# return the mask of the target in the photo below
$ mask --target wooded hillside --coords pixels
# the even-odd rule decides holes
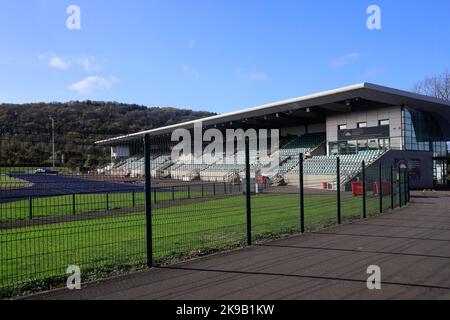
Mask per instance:
[[[0,165],[20,165],[36,163],[48,163],[51,158],[51,124],[50,117],[55,118],[56,154],[59,161],[63,158],[70,166],[95,164],[99,160],[105,160],[109,157],[108,150],[100,150],[92,145],[93,141],[123,134],[127,134],[213,115],[213,113],[172,108],[148,107],[132,104],[125,104],[113,102],[81,101],[63,103],[0,104]]]

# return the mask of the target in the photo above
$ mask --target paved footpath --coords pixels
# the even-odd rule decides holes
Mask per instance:
[[[36,299],[262,299],[450,299],[450,192],[426,193],[413,193],[411,205],[395,212],[313,233],[281,240],[207,257],[166,268],[157,268],[86,285],[79,291],[61,289],[30,297]],[[367,290],[367,267],[371,265],[378,265],[381,269],[381,290]]]

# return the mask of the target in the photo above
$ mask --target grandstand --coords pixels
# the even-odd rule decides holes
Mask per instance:
[[[201,119],[202,130],[216,128],[223,132],[227,129],[274,129],[279,131],[279,150],[273,150],[267,155],[261,155],[259,149],[250,150],[252,160],[250,164],[255,176],[271,165],[277,155],[279,167],[265,174],[270,178],[282,178],[294,185],[298,185],[299,155],[304,154],[304,173],[307,186],[313,188],[322,188],[325,181],[328,188],[336,188],[336,158],[340,157],[341,185],[360,174],[363,159],[368,168],[379,163],[388,166],[407,166],[414,175],[411,180],[412,188],[431,188],[437,183],[447,183],[439,177],[447,177],[448,154],[446,141],[450,140],[450,106],[448,102],[408,92],[366,83],[360,84],[293,99],[286,100],[236,112]],[[129,144],[148,133],[158,144],[152,154],[152,176],[182,180],[225,181],[239,177],[243,179],[245,168],[245,155],[243,150],[235,149],[233,155],[218,154],[213,158],[196,159],[192,154],[186,154],[175,160],[171,159],[170,148],[173,144],[169,138],[174,129],[182,128],[194,131],[197,120],[101,141],[97,143],[120,149],[123,157],[113,156],[112,164],[102,170],[116,174],[142,178],[143,172],[143,154],[132,154]]]
[[[218,157],[214,159],[195,159],[192,155],[182,156],[175,162],[171,161],[170,155],[162,155],[153,159],[152,175],[156,177],[166,176],[178,180],[190,181],[196,179],[204,181],[225,181],[232,178],[234,173],[238,173],[243,179],[245,167],[245,156],[243,151],[238,151],[231,157]],[[268,178],[278,175],[283,175],[296,186],[298,180],[296,178],[299,171],[299,155],[309,153],[322,143],[325,137],[325,133],[315,133],[291,138],[289,142],[280,148],[281,162],[279,169]],[[336,155],[320,155],[309,158],[304,161],[304,175],[309,176],[318,176],[315,178],[305,178],[309,181],[317,180],[317,183],[310,183],[309,186],[318,188],[322,186],[322,182],[335,175],[336,171]],[[339,155],[341,162],[341,175],[344,179],[342,183],[358,174],[361,169],[361,163],[363,159],[368,166],[384,153],[376,149],[347,155]],[[110,171],[119,175],[123,174],[133,177],[143,177],[143,157],[134,156],[118,162]],[[270,157],[264,157],[255,163],[251,163],[251,168],[258,169],[265,167],[270,163]],[[222,159],[224,163],[219,163]],[[251,152],[255,154],[256,150]]]
[[[326,132],[321,132],[319,133],[305,134],[301,136],[296,136],[279,151],[282,156],[287,156],[298,155],[302,152],[304,154],[309,152],[316,147],[326,140]]]
[[[370,167],[377,159],[381,158],[384,153],[383,151],[375,150],[370,150],[348,155],[335,155],[316,156],[305,160],[303,164],[304,179],[307,186],[311,188],[323,188],[323,183],[326,182],[329,189],[336,189],[337,185],[336,177],[337,157],[339,156],[340,160],[340,170],[341,178],[340,182],[342,186],[349,182],[361,172],[362,168],[362,161],[364,161],[366,166]],[[287,177],[291,184],[298,185],[298,178],[299,168],[298,163],[287,173]]]

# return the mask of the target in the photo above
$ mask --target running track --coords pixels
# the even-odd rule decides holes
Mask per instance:
[[[80,178],[55,175],[27,174],[10,174],[11,177],[27,181],[33,184],[31,187],[7,190],[0,190],[0,203],[11,202],[30,197],[35,197],[54,196],[71,194],[94,193],[116,193],[138,191],[143,191],[144,189],[143,185],[136,185],[103,181],[97,181]]]

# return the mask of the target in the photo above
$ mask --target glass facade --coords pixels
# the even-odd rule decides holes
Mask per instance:
[[[378,122],[378,126],[371,126],[369,127],[367,122],[357,122],[354,129],[348,129],[347,124],[341,124],[337,126],[338,135],[337,135],[339,140],[335,141],[330,141],[328,144],[328,151],[330,155],[345,154],[355,154],[359,152],[371,150],[384,150],[384,151],[401,146],[401,137],[391,138],[389,136],[390,131],[389,120],[382,120]]]
[[[347,129],[347,124],[341,124],[337,126],[338,134],[338,141],[329,141],[328,146],[328,151],[329,155],[347,154],[353,154],[364,151],[373,150],[380,150],[384,151],[391,150],[422,151],[432,152],[434,158],[433,163],[433,171],[435,184],[446,184],[450,171],[447,160],[442,159],[448,157],[448,147],[443,135],[439,124],[432,113],[419,111],[406,107],[402,107],[402,113],[401,128],[395,136],[390,136],[392,131],[381,130],[385,127],[389,129],[390,123],[390,119],[384,119],[378,120],[378,130],[374,127],[368,127],[366,122],[358,122],[353,125],[358,129]],[[399,123],[394,123],[395,130]]]
[[[449,175],[448,170],[447,161],[437,160],[436,159],[433,163],[433,170],[434,180],[437,185],[443,185],[447,184],[448,176]]]
[[[387,138],[376,138],[372,139],[367,139],[355,140],[343,141],[329,142],[329,151],[330,155],[345,154],[354,154],[358,152],[370,150],[383,150],[385,151],[391,149],[391,140],[393,139]]]
[[[447,142],[444,141],[441,131],[439,126],[431,114],[414,110],[405,107],[402,112],[402,123],[404,143],[404,150],[423,151],[430,151],[433,153],[433,157],[446,157],[448,152]],[[433,160],[433,177],[436,184],[445,184],[448,173],[446,162],[438,160]]]
[[[447,144],[443,140],[439,125],[437,124],[432,115],[422,112],[414,110],[405,107],[402,112],[402,123],[404,143],[404,150],[421,151],[432,151],[434,156],[447,156]]]

